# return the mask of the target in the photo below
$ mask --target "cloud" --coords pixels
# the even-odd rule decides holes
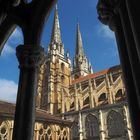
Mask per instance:
[[[114,33],[110,30],[108,26],[103,25],[99,25],[97,28],[98,32],[97,30],[99,36],[101,36],[107,39],[109,39],[114,40],[115,38],[115,37]]]
[[[15,54],[15,52],[14,48],[13,48],[7,43],[4,47],[4,48],[1,55],[4,57],[6,57],[10,55]]]
[[[114,46],[108,46],[104,52],[103,51],[103,56],[107,58],[108,57],[109,58],[113,58],[118,57],[118,51],[116,45],[115,47],[115,43]]]
[[[4,79],[0,79],[0,100],[3,100],[12,102],[16,102],[16,100],[18,85],[13,81]]]

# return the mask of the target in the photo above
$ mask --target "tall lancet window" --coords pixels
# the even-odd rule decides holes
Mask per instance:
[[[96,116],[95,116],[91,114],[89,114],[86,118],[85,122],[86,128],[86,136],[88,140],[99,140],[99,135],[100,137],[99,130],[99,122]]]
[[[72,132],[72,139],[75,140],[79,140],[79,127],[77,122],[74,122],[73,126],[72,124],[72,130],[71,128]]]
[[[108,115],[107,119],[107,123],[108,135],[111,140],[118,140],[116,139],[125,140],[126,138],[126,129],[125,122],[123,116],[119,113],[115,111],[111,111]]]

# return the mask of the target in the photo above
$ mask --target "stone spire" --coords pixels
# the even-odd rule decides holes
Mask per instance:
[[[51,39],[48,49],[48,53],[52,55],[52,54],[62,56],[60,57],[64,57],[64,46],[62,42],[61,35],[60,27],[59,20],[58,12],[57,5],[55,9],[54,21],[52,30]]]
[[[78,56],[84,56],[83,43],[81,34],[79,22],[77,25],[77,33],[76,46],[76,56],[80,57]]]
[[[77,26],[76,37],[76,50],[75,57],[73,63],[73,68],[72,75],[73,79],[79,78],[79,77],[88,75],[88,74],[92,73],[92,69],[91,65],[88,60],[84,52],[83,45],[82,36],[80,30],[80,26],[78,22]]]
[[[51,39],[51,43],[60,43],[61,44],[62,43],[61,36],[60,26],[59,22],[58,9],[56,5],[55,11],[54,20],[52,32]]]

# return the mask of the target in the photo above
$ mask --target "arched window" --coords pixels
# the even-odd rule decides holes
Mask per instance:
[[[64,72],[65,65],[63,64],[65,63],[61,63],[61,71]]]
[[[62,75],[61,78],[62,83],[64,83],[64,79],[65,79],[64,75]]]
[[[115,97],[116,101],[118,102],[123,101],[125,96],[122,91],[122,89],[119,89],[116,94]]]
[[[72,124],[72,130],[71,128],[72,132],[72,139],[74,140],[78,140],[79,136],[79,127],[77,122],[74,122],[73,126]]]
[[[124,119],[121,114],[116,112],[117,111],[111,111],[108,115],[107,119],[107,123],[108,135],[110,138],[115,139],[123,137],[127,136],[126,135],[126,128],[125,124]]]
[[[102,93],[99,97],[98,99],[99,105],[103,105],[108,104],[108,99],[106,95],[106,93]]]
[[[99,140],[100,133],[99,132],[99,123],[97,118],[93,115],[89,114],[86,118],[85,122],[86,128],[86,136],[88,140]]]

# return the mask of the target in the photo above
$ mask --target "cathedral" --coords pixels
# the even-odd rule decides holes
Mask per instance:
[[[64,45],[61,37],[61,33],[58,13],[58,9],[56,7],[55,11],[54,20],[50,42],[48,46],[48,50],[46,54],[46,58],[42,65],[40,66],[38,78],[38,83],[36,101],[36,122],[34,132],[34,139],[37,140],[133,140],[133,137],[128,108],[127,101],[127,97],[123,81],[121,66],[114,66],[110,68],[97,72],[93,72],[92,66],[87,57],[84,51],[83,41],[79,23],[77,24],[76,35],[76,44],[75,55],[72,62],[68,51],[64,52]],[[1,101],[0,104],[1,111],[0,116],[0,140],[11,140],[12,136],[13,122],[15,106],[16,105]]]

